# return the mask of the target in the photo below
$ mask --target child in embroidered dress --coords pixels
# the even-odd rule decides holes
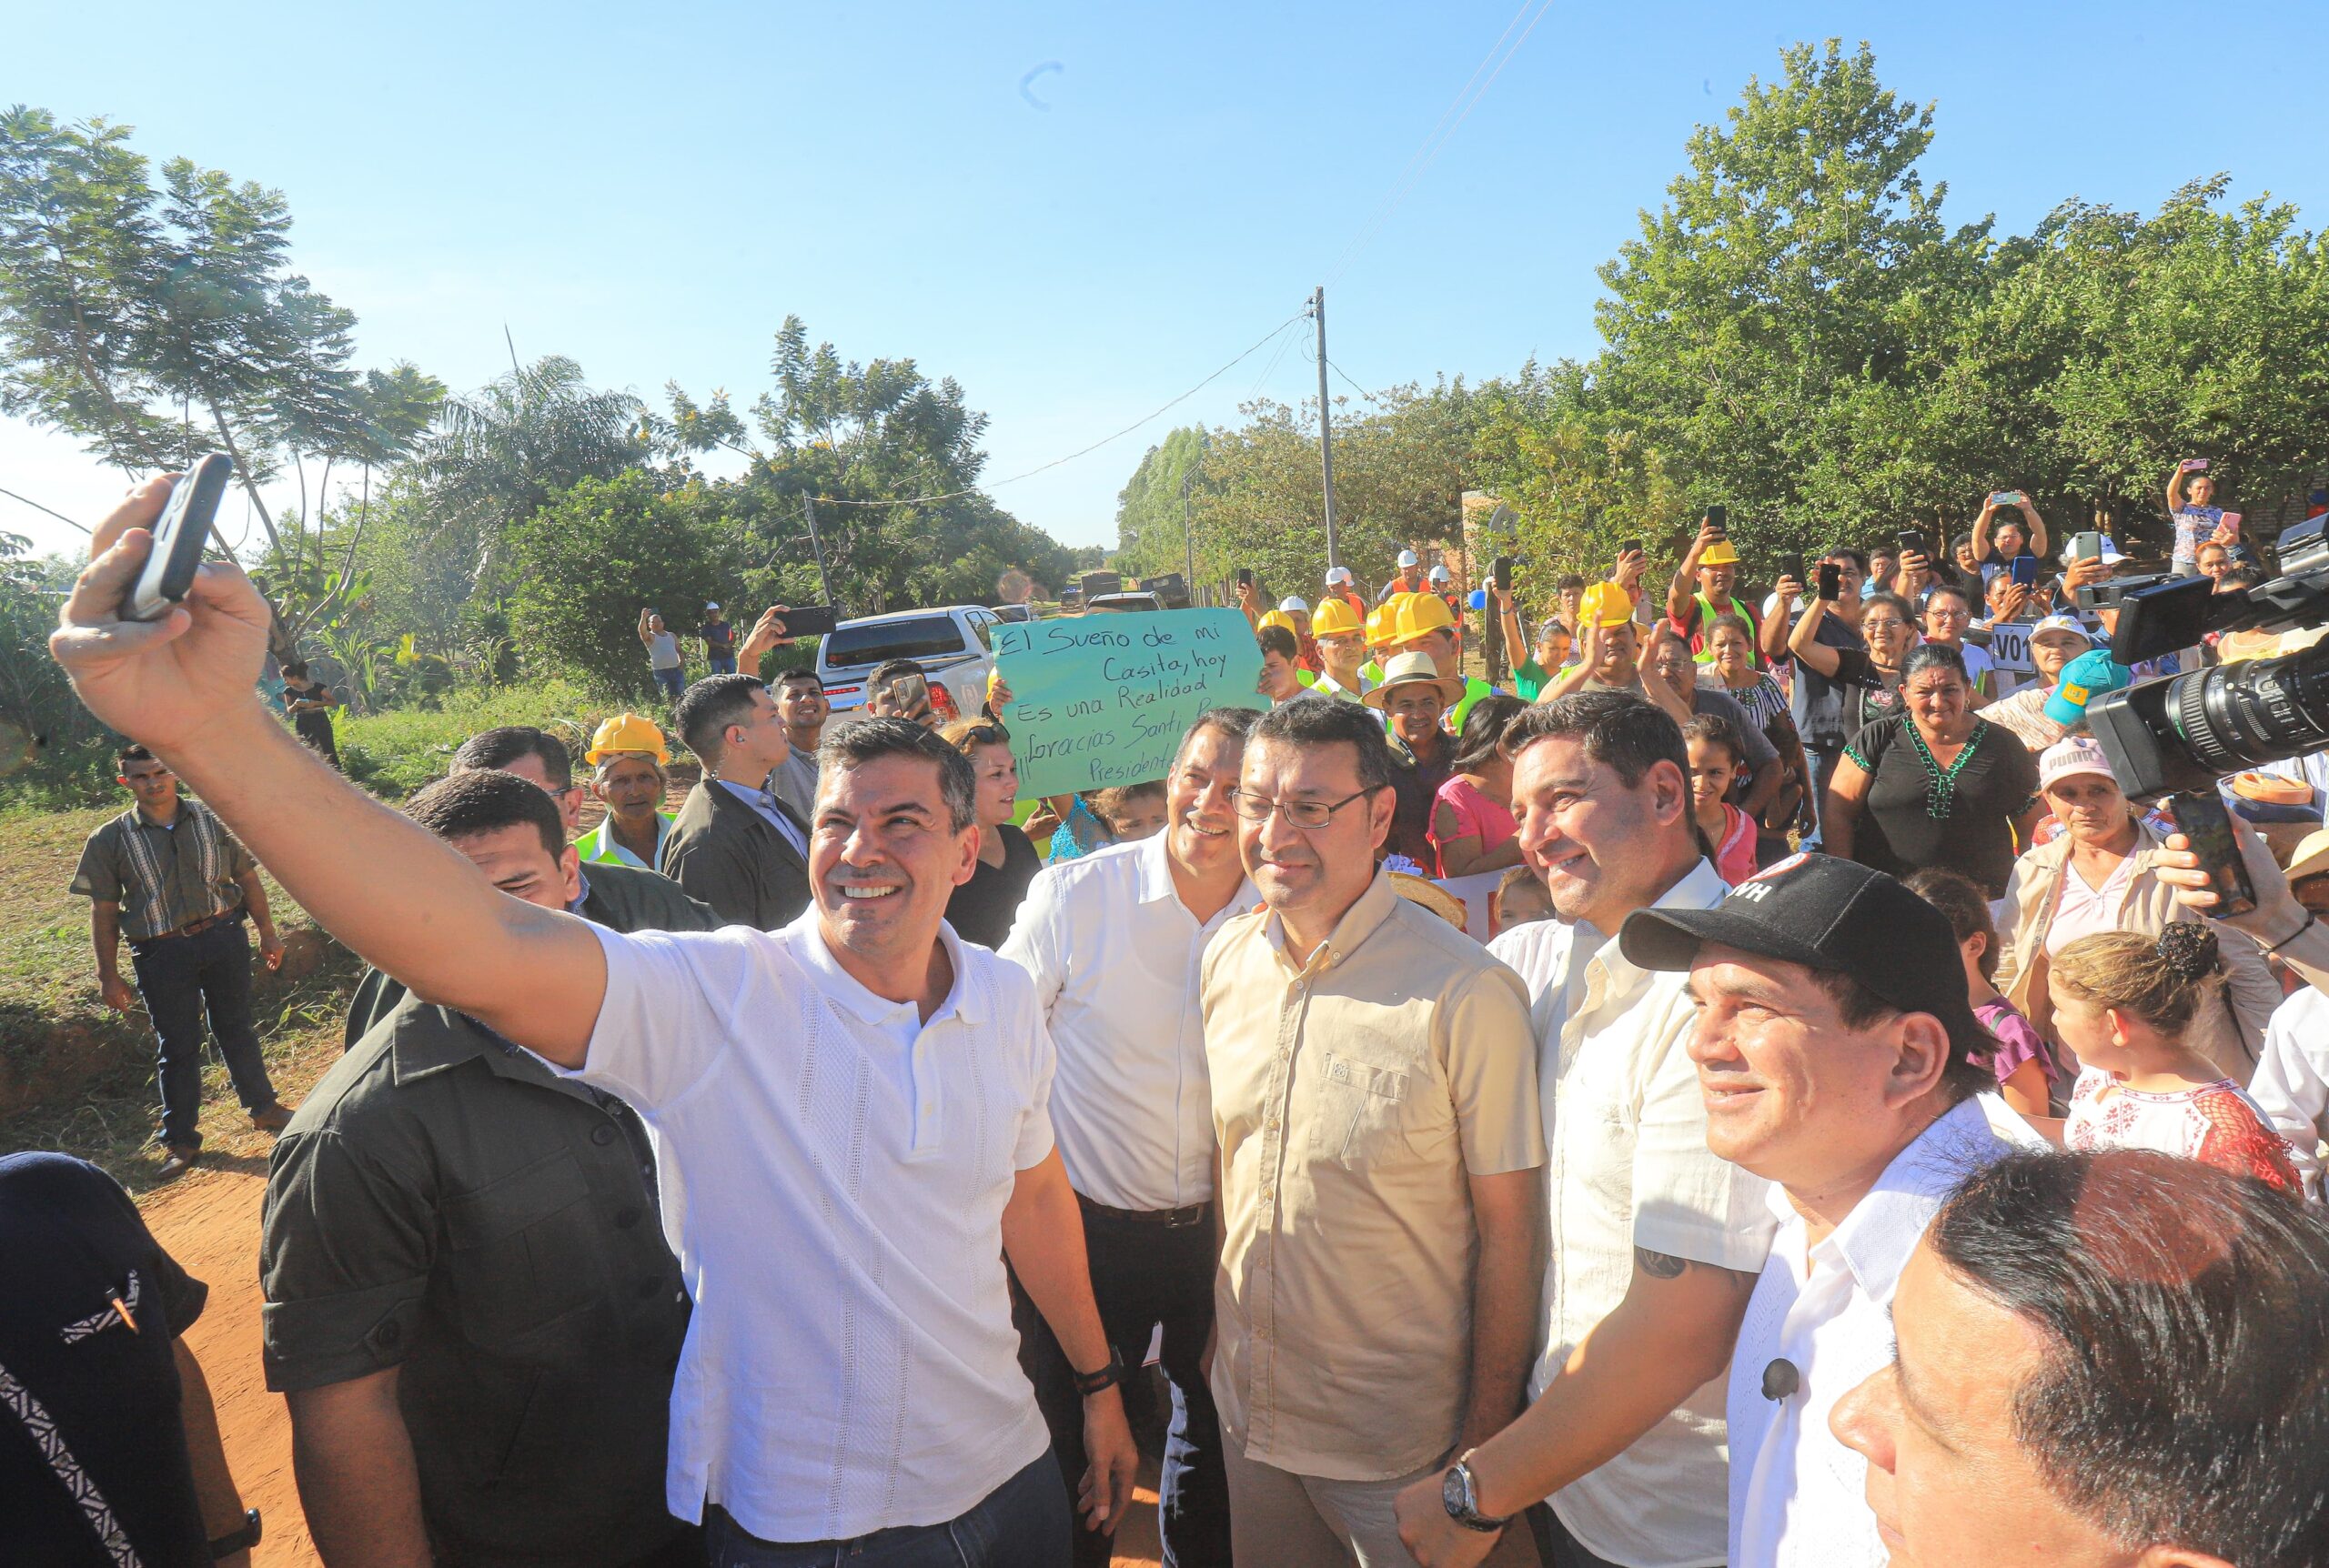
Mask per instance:
[[[2283,1141],[2247,1093],[2183,1038],[2200,1006],[2217,1005],[2217,938],[2198,923],[2173,922],[2154,940],[2132,931],[2098,932],[2069,942],[2052,960],[2050,978],[2057,1030],[2082,1064],[2063,1130],[2064,1143],[2072,1151],[2135,1146],[2193,1158],[2298,1192],[2299,1184]]]

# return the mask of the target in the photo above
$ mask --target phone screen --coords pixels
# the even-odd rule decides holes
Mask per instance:
[[[1822,562],[1818,568],[1818,598],[1824,601],[1835,601],[1840,598],[1841,583],[1841,567],[1834,562]]]
[[[2039,578],[2040,563],[2035,556],[2022,555],[2013,558],[2010,565],[2011,580],[2015,584],[2026,587],[2034,586]]]
[[[1707,509],[1705,521],[1707,526],[1719,535],[1727,535],[1727,507],[1723,505],[1713,505]]]
[[[2212,791],[2178,793],[2167,800],[2172,818],[2200,859],[2200,869],[2207,875],[2221,901],[2210,913],[2221,917],[2250,912],[2257,907],[2226,808],[2217,795]]]
[[[1790,578],[1800,585],[1806,581],[1805,559],[1801,552],[1790,552],[1782,558],[1780,569],[1783,576]]]

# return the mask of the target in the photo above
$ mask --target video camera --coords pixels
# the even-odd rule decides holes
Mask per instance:
[[[2244,768],[2295,758],[2329,746],[2329,639],[2292,655],[2178,674],[2097,697],[2086,709],[2086,719],[2130,799],[2148,801],[2175,791],[2212,790],[2218,779]],[[2211,578],[2149,578],[2102,586],[2091,603],[2082,588],[2081,602],[2090,608],[2117,607],[2112,658],[2125,667],[2199,643],[2206,634],[2253,629],[2279,632],[2329,625],[2329,518],[2314,517],[2283,531],[2277,548],[2283,574],[2253,588],[2217,595]]]

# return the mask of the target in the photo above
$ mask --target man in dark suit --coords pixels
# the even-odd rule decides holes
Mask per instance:
[[[682,806],[663,849],[660,869],[691,897],[710,905],[725,922],[773,930],[789,924],[809,906],[811,895],[807,867],[808,827],[769,787],[770,774],[790,756],[791,748],[774,700],[757,677],[741,674],[711,676],[689,688],[674,709],[675,727],[706,770]]]

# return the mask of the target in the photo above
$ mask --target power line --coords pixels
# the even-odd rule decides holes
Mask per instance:
[[[1329,357],[1327,363],[1336,376],[1340,376],[1346,384],[1362,397],[1371,398],[1374,395],[1362,387]]]
[[[91,529],[59,512],[11,490],[0,487],[0,495],[17,501],[74,528],[85,534],[92,534]]]
[[[1265,336],[1192,387],[1127,426],[1080,449],[1016,475],[955,491],[886,500],[849,500],[832,498],[818,498],[829,505],[865,508],[896,507],[949,500],[1022,481],[1084,457],[1146,425],[1190,397],[1307,317],[1306,308],[1286,318]]]
[[[1551,0],[1521,0],[1520,6],[1437,122],[1366,225],[1345,248],[1329,271],[1326,282],[1333,285],[1418,184],[1549,9]],[[1538,9],[1516,39],[1512,34],[1533,3]]]

